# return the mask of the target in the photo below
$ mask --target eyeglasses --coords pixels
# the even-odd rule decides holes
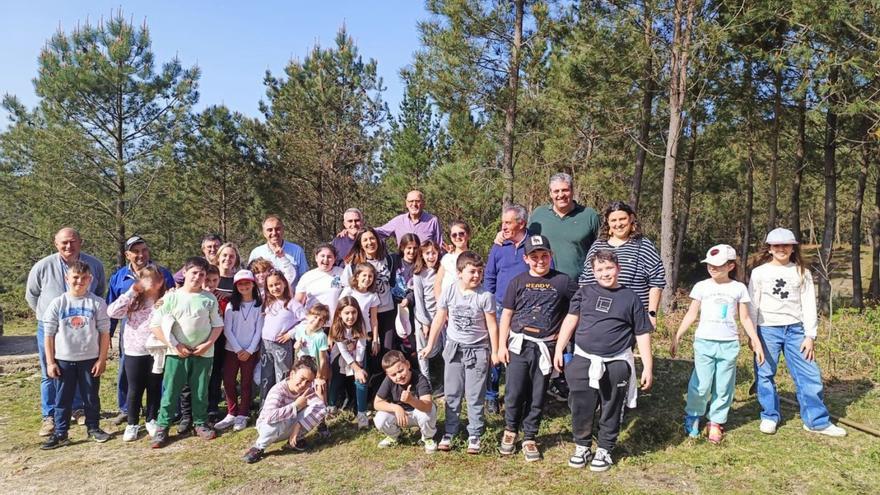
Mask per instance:
[[[464,238],[466,235],[466,233],[464,232],[451,232],[450,235],[453,238]]]

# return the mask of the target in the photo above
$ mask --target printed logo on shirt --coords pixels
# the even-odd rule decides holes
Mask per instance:
[[[603,313],[609,313],[613,300],[612,298],[602,297],[598,297],[596,304],[596,310]]]
[[[786,287],[786,280],[779,278],[781,279],[776,279],[774,288],[772,292],[775,295],[779,296],[780,299],[787,299],[790,292],[782,290]]]
[[[71,317],[66,320],[69,327],[73,329],[78,330],[84,328],[88,326],[88,318],[80,315],[76,315]]]
[[[331,282],[331,288],[340,288],[342,287],[341,280],[340,276],[336,275],[338,276],[334,276]]]
[[[474,328],[476,314],[469,305],[456,305],[451,313],[452,319],[455,324],[455,327],[460,330],[470,330]]]

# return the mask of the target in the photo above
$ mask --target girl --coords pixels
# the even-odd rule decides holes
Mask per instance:
[[[692,302],[671,344],[670,355],[674,358],[681,338],[699,316],[700,320],[695,336],[694,347],[694,370],[689,382],[684,423],[685,433],[693,438],[700,437],[699,420],[705,413],[708,419],[707,432],[709,441],[718,445],[723,438],[723,429],[735,392],[736,363],[740,348],[735,317],[736,313],[750,341],[750,347],[756,350],[756,360],[763,364],[764,356],[748,310],[750,300],[746,286],[730,277],[730,273],[736,269],[736,251],[730,245],[723,244],[711,247],[702,263],[706,263],[710,278],[697,283],[690,293]]]
[[[426,345],[431,323],[436,312],[436,299],[434,295],[434,286],[440,259],[440,248],[433,240],[426,240],[421,245],[420,256],[414,264],[412,282],[416,324],[413,328],[416,339],[417,352],[421,351]],[[433,354],[426,359],[420,357],[418,361],[421,373],[431,381],[432,375],[429,368],[434,368],[435,381],[439,383],[438,389],[442,390],[442,379],[443,375],[442,364],[442,358],[436,359],[444,345],[442,339]]]
[[[248,264],[248,268],[254,275],[261,298],[264,300],[266,299],[266,280],[269,275],[275,271],[274,266],[271,261],[267,260],[264,258],[256,258]]]
[[[343,269],[335,265],[337,257],[336,249],[329,243],[321,243],[314,249],[314,257],[317,267],[303,274],[296,286],[295,299],[308,310],[318,303],[324,304],[333,311],[343,286],[341,279]]]
[[[757,395],[762,408],[760,431],[766,434],[774,434],[780,419],[778,392],[774,381],[780,353],[785,355],[787,365],[795,385],[804,430],[834,437],[846,436],[846,430],[831,423],[829,413],[823,401],[823,386],[819,368],[815,360],[814,341],[817,335],[817,314],[811,273],[806,267],[794,234],[787,229],[777,228],[767,234],[765,252],[761,254],[759,265],[753,270],[749,284],[749,291],[752,302],[751,317],[756,322],[765,360],[757,365]]]
[[[412,289],[412,283],[413,269],[416,262],[420,257],[421,242],[418,236],[412,233],[407,233],[401,239],[398,253],[394,256],[398,266],[395,279],[396,283],[392,291],[395,301],[403,308],[414,306],[414,297]],[[414,337],[411,335],[404,339],[397,337],[398,343],[397,347],[404,351],[406,355],[415,357],[416,347]],[[411,327],[415,327],[414,311],[409,311],[409,322]]]
[[[165,278],[155,265],[148,265],[137,272],[138,279],[128,290],[107,307],[110,318],[125,319],[125,356],[124,365],[128,383],[127,400],[127,424],[122,441],[133,441],[137,439],[139,431],[139,416],[143,395],[146,390],[145,426],[148,433],[152,438],[157,428],[156,420],[161,399],[161,390],[163,375],[152,373],[153,359],[146,349],[145,344],[151,333],[149,323],[156,303],[166,292]]]
[[[310,356],[317,362],[318,376],[314,383],[316,393],[325,404],[327,400],[327,381],[329,380],[330,372],[328,353],[329,347],[327,335],[323,329],[329,324],[331,314],[327,305],[316,302],[307,312],[305,320],[295,327],[295,341],[294,348],[297,357]],[[330,435],[326,422],[322,421],[317,427],[319,435],[325,438]]]
[[[344,296],[339,301],[331,325],[329,344],[331,348],[330,357],[332,372],[329,395],[329,404],[334,412],[338,406],[341,392],[353,385],[355,390],[355,396],[357,412],[356,418],[359,430],[369,428],[369,420],[367,416],[367,375],[364,368],[366,353],[366,323],[362,315],[360,303],[354,297]]]
[[[396,285],[396,277],[397,267],[393,258],[387,254],[384,245],[380,240],[375,230],[370,227],[359,232],[355,239],[355,243],[346,259],[346,265],[342,276],[343,283],[349,283],[355,268],[358,264],[367,263],[375,268],[375,276],[376,292],[380,303],[377,309],[378,334],[381,341],[381,349],[377,349],[376,359],[380,361],[383,354],[394,348],[396,307],[390,288]],[[380,367],[374,367],[371,372],[384,374]],[[373,343],[374,349],[377,344]]]
[[[255,368],[259,361],[259,346],[263,323],[263,316],[260,296],[253,273],[248,270],[239,270],[234,277],[235,291],[231,297],[224,315],[224,334],[226,338],[223,377],[223,382],[227,406],[227,416],[215,424],[215,429],[222,430],[232,426],[236,432],[246,428],[252,400],[253,378]],[[236,395],[236,381],[240,371],[241,400]]]
[[[469,242],[471,234],[471,230],[469,226],[466,222],[458,220],[453,222],[450,227],[450,236],[453,247],[451,251],[442,257],[440,261],[440,267],[435,280],[434,293],[435,299],[439,299],[443,290],[457,282],[457,278],[456,263],[459,255],[463,252],[469,250]]]
[[[379,347],[377,309],[381,303],[375,291],[376,282],[375,278],[376,272],[374,266],[368,263],[362,263],[357,265],[349,282],[349,286],[342,290],[342,297],[352,297],[358,304],[362,315],[370,315],[363,318],[365,335],[372,340],[372,352],[374,356],[378,353]]]
[[[261,334],[262,346],[260,357],[261,378],[260,382],[260,396],[264,403],[270,389],[277,383],[283,382],[289,374],[293,361],[293,345],[292,340],[295,334],[294,327],[305,318],[303,306],[292,298],[289,284],[287,278],[279,272],[272,272],[266,279],[266,288],[267,294],[263,307],[264,321]]]

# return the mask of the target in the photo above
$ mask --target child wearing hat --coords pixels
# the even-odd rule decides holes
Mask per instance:
[[[774,434],[781,417],[775,379],[780,353],[785,355],[787,365],[795,385],[803,427],[807,431],[834,437],[846,436],[846,431],[832,423],[823,396],[823,386],[819,367],[815,360],[814,342],[817,336],[818,322],[813,280],[800,251],[798,241],[790,230],[778,227],[767,234],[765,250],[750,277],[751,318],[758,326],[758,335],[762,344],[765,361],[757,366],[757,395],[762,408],[760,430],[764,434]]]
[[[740,348],[738,331],[735,319],[737,315],[756,354],[757,362],[763,363],[764,355],[748,310],[749,297],[748,290],[744,284],[731,278],[730,274],[736,269],[736,251],[730,245],[720,244],[709,249],[702,263],[706,263],[710,278],[698,282],[690,292],[691,303],[670,346],[670,355],[675,358],[678,345],[682,337],[699,316],[699,322],[694,339],[694,369],[688,385],[684,424],[685,433],[692,438],[700,437],[700,419],[705,415],[707,419],[707,435],[710,442],[717,444],[721,442],[730,407],[734,397],[736,377],[736,363]]]
[[[259,351],[264,317],[262,312],[260,291],[254,274],[249,270],[240,270],[235,274],[233,282],[235,290],[230,298],[224,314],[225,357],[223,371],[223,383],[227,406],[227,416],[215,424],[215,429],[222,430],[232,426],[235,431],[243,430],[247,425],[253,394],[253,383],[254,371],[259,361]],[[240,397],[236,392],[236,382],[240,374]]]
[[[507,366],[507,383],[504,414],[505,428],[499,450],[502,455],[513,455],[518,431],[523,430],[522,452],[527,462],[541,460],[541,455],[535,440],[539,429],[545,397],[552,369],[551,349],[555,349],[555,345],[562,322],[567,313],[571,296],[577,289],[577,283],[565,274],[551,268],[553,254],[548,239],[541,235],[526,236],[523,259],[528,266],[528,271],[515,276],[508,285],[502,302],[503,309],[500,322],[498,359]]]

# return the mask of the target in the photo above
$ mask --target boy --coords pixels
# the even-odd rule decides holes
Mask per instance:
[[[252,448],[244,455],[243,460],[250,464],[259,461],[263,456],[265,449],[271,444],[287,438],[288,442],[284,447],[299,450],[303,449],[303,436],[323,421],[326,409],[323,401],[318,397],[313,386],[317,371],[316,361],[311,356],[302,356],[294,362],[288,380],[277,383],[270,390],[264,400],[264,404],[256,423],[258,438]]]
[[[459,430],[462,397],[468,401],[468,433],[467,454],[478,454],[480,450],[480,440],[484,427],[484,404],[489,366],[497,363],[497,342],[498,338],[493,295],[481,287],[483,262],[480,256],[470,251],[460,253],[456,263],[458,282],[447,287],[437,302],[437,310],[432,324],[428,341],[420,354],[423,359],[428,357],[444,325],[448,319],[446,347],[442,350],[445,363],[444,384],[446,415],[445,432],[438,446],[440,451],[450,451],[452,440]]]
[[[110,436],[99,427],[100,404],[99,393],[100,377],[105,370],[110,340],[110,321],[104,300],[90,293],[89,288],[93,279],[90,266],[79,260],[68,264],[65,276],[68,291],[52,300],[45,312],[45,334],[44,343],[48,378],[60,379],[54,407],[55,430],[53,434],[41,447],[44,451],[69,444],[68,431],[74,394],[77,389],[81,392],[84,405],[88,437],[100,443],[108,441]]]
[[[412,373],[411,365],[402,352],[394,350],[386,353],[381,362],[386,375],[374,398],[374,407],[376,411],[374,422],[377,429],[387,437],[378,443],[378,448],[386,448],[396,445],[402,428],[414,423],[419,425],[426,454],[432,454],[438,449],[433,437],[436,432],[436,410],[433,403],[430,383],[426,377],[420,373]]]
[[[205,425],[207,418],[208,396],[207,391],[214,353],[214,344],[223,330],[223,321],[219,314],[217,298],[202,289],[208,264],[204,258],[192,257],[186,260],[184,267],[184,285],[179,289],[164,296],[162,305],[153,314],[151,325],[154,335],[169,346],[164,368],[163,394],[157,423],[159,427],[151,443],[152,448],[162,448],[167,441],[167,430],[177,407],[178,398],[184,385],[188,385],[191,391],[192,413],[196,434],[206,440],[215,439],[216,433]],[[170,336],[170,342],[165,340],[161,327],[163,318],[167,315],[175,320]]]
[[[637,343],[643,364],[641,379],[642,390],[649,390],[653,382],[650,334],[653,327],[637,294],[618,283],[619,267],[615,252],[608,250],[599,250],[590,258],[597,284],[584,285],[573,296],[556,345],[554,363],[557,370],[563,370],[563,351],[574,333],[575,355],[565,367],[565,373],[570,387],[569,404],[572,414],[572,430],[576,448],[568,463],[572,468],[582,468],[589,462],[591,471],[607,471],[613,463],[611,453],[616,443],[622,419],[624,405],[634,409],[636,398],[636,376],[632,346]],[[601,406],[595,456],[591,454],[591,432],[597,404]]]
[[[501,455],[512,455],[515,451],[515,441],[521,425],[523,430],[522,451],[527,462],[541,460],[541,454],[535,441],[539,428],[545,396],[549,383],[552,367],[550,348],[554,348],[562,321],[567,313],[571,295],[577,290],[577,284],[566,275],[551,268],[553,254],[547,237],[532,234],[525,239],[525,254],[523,258],[529,270],[514,277],[510,282],[504,296],[500,327],[498,357],[501,362],[507,365],[507,385],[505,399],[505,429],[499,449]]]

